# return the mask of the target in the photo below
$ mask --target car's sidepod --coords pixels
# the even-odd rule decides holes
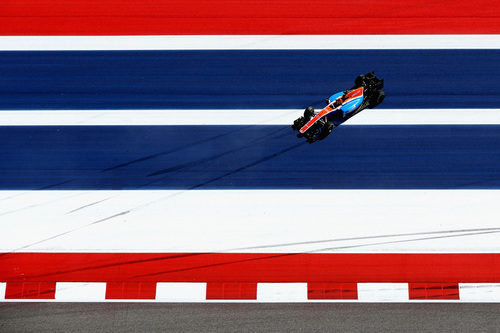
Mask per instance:
[[[347,99],[340,108],[340,109],[344,114],[345,115],[356,110],[362,103],[363,101],[363,87],[362,89],[361,87],[351,91],[347,94]],[[333,101],[342,96],[343,96],[343,92],[339,92],[329,97],[331,98],[328,98],[332,101]]]

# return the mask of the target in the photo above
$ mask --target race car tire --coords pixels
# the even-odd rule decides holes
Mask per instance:
[[[334,127],[334,125],[332,121],[327,121],[329,122],[326,122],[322,129],[321,134],[318,138],[318,140],[322,140],[328,136],[332,131]]]
[[[382,103],[385,98],[385,93],[382,91],[377,91],[379,92],[375,94],[370,102],[369,108],[371,109],[377,106]]]
[[[313,107],[312,106],[308,106],[305,110],[304,113],[304,117],[307,119],[309,119],[313,117],[314,115],[314,111],[315,111]]]
[[[385,92],[381,91],[380,90],[377,100],[377,105],[382,103],[385,98]]]
[[[365,77],[365,75],[358,75],[360,76],[356,77],[355,82],[355,86],[359,87],[360,86],[364,83]]]

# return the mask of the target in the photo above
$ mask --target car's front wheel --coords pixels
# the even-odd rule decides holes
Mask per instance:
[[[307,120],[311,119],[314,115],[314,111],[315,111],[313,107],[312,106],[308,106],[305,110],[304,112],[304,116]]]
[[[332,121],[327,121],[323,127],[321,133],[321,134],[318,138],[318,140],[322,140],[328,136],[332,131],[334,127],[334,125]]]

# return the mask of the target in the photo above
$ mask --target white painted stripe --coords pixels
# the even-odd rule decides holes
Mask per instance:
[[[294,109],[283,110],[271,109],[266,110],[85,110],[9,111],[0,111],[0,126],[36,126],[45,125],[49,126],[80,125],[218,125],[289,125],[302,114],[304,110]],[[462,125],[500,124],[500,109],[367,109],[345,122],[343,126],[348,125]]]
[[[0,300],[4,300],[5,299],[6,287],[6,283],[4,282],[0,282]]]
[[[459,293],[461,301],[470,302],[500,302],[500,283],[459,283]]]
[[[304,302],[308,301],[307,296],[307,283],[257,283],[257,301],[262,302]]]
[[[0,37],[0,51],[53,50],[247,50],[260,49],[264,50],[303,49],[500,49],[500,35],[202,35],[194,36],[189,36],[4,36]]]
[[[347,121],[344,125],[484,125],[500,124],[500,109],[370,109],[363,111]]]
[[[358,283],[358,300],[366,302],[390,302],[409,301],[409,290],[408,283]]]
[[[194,301],[192,302],[202,301],[206,301],[206,293],[207,283],[177,283],[163,282],[161,283],[157,283],[156,296],[156,300],[160,301],[171,302],[187,302]]]
[[[42,125],[238,125],[261,124],[288,124],[301,114],[301,110],[111,110],[62,110],[58,111],[0,111],[0,125],[29,125],[33,126]]]
[[[55,299],[58,301],[79,302],[97,302],[105,300],[106,288],[106,283],[89,283],[67,282],[57,282],[56,285]]]
[[[291,252],[352,253],[500,253],[499,243],[498,204],[500,200],[500,190],[206,190],[184,191],[157,190],[145,191],[99,191],[0,191],[4,198],[0,203],[0,252],[210,252],[287,253]]]

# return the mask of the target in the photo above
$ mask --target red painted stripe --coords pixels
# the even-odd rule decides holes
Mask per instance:
[[[108,282],[106,285],[106,299],[156,299],[156,282]]]
[[[7,282],[6,286],[5,297],[7,299],[55,299],[56,282]]]
[[[207,299],[246,299],[257,299],[257,283],[241,283],[228,282],[224,283],[207,283]]]
[[[357,283],[308,283],[308,299],[358,299],[357,287]]]
[[[5,253],[0,255],[0,281],[9,282],[47,281],[52,282],[120,282],[128,281],[147,282],[270,282],[418,282],[438,281],[444,283],[464,282],[477,283],[483,282],[500,283],[500,253],[454,254],[308,254],[224,253]]]
[[[451,34],[500,34],[500,2],[483,0],[453,0],[431,1],[409,0],[396,1],[388,0],[373,1],[369,0],[338,0],[334,1],[314,0],[270,0],[248,1],[217,0],[45,0],[5,0],[0,2],[0,12],[1,18],[0,35],[124,35],[201,34]]]
[[[446,299],[459,300],[459,287],[458,283],[409,283],[409,299]]]

